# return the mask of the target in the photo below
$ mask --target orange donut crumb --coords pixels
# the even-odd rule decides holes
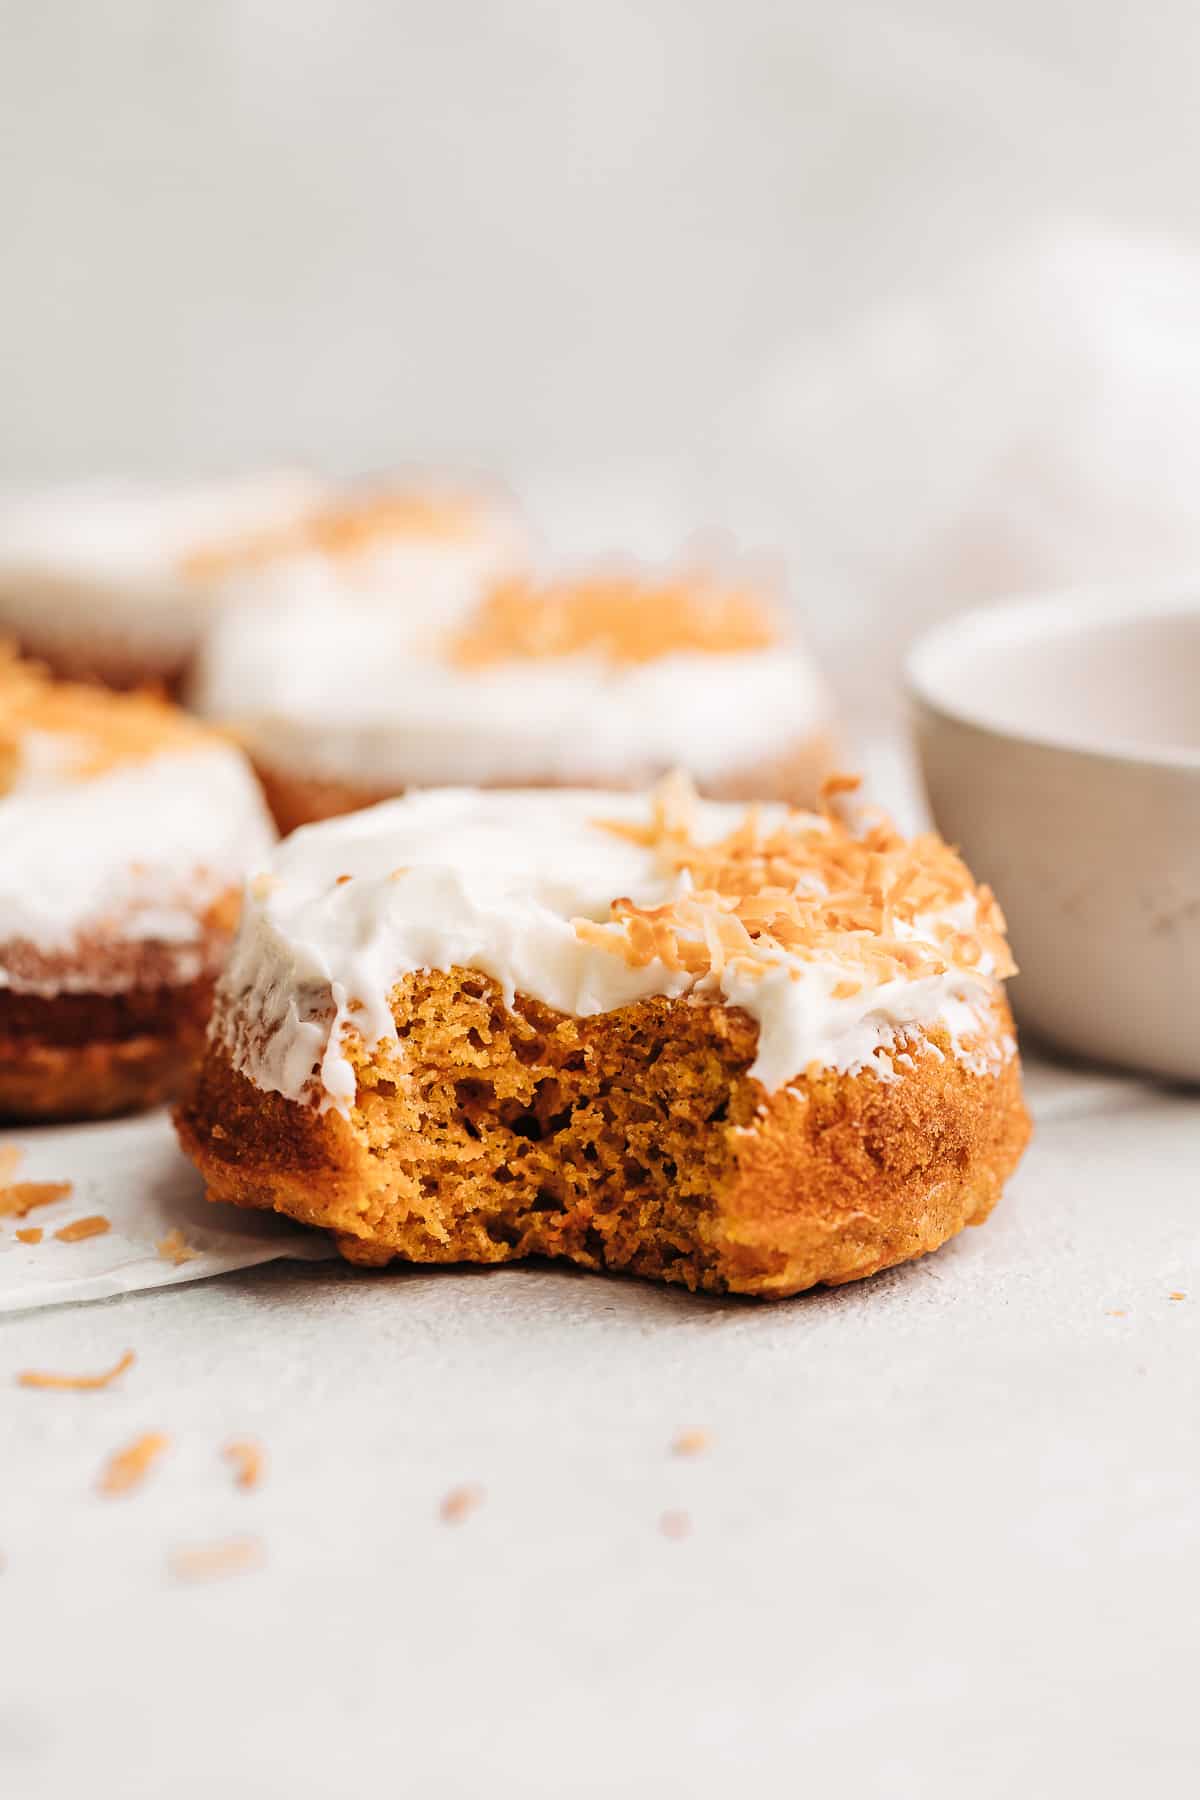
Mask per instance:
[[[97,1482],[98,1490],[106,1496],[118,1496],[130,1492],[145,1480],[153,1465],[169,1446],[169,1439],[163,1433],[146,1433],[123,1449],[116,1452],[108,1459]]]
[[[241,1489],[248,1491],[257,1487],[262,1480],[265,1468],[265,1456],[261,1446],[253,1440],[231,1440],[223,1448],[222,1455],[233,1467],[235,1484]]]
[[[0,1189],[0,1216],[23,1217],[38,1207],[51,1204],[69,1196],[73,1190],[73,1183],[69,1182],[28,1182],[16,1183]]]
[[[240,1537],[212,1544],[178,1549],[169,1554],[168,1564],[172,1577],[187,1582],[209,1580],[244,1572],[262,1566],[265,1561],[265,1552],[260,1539],[253,1537]]]
[[[111,1221],[103,1215],[91,1215],[64,1225],[53,1234],[56,1239],[65,1243],[73,1243],[108,1233],[111,1228]]]
[[[73,1376],[41,1371],[24,1371],[17,1376],[18,1384],[28,1388],[68,1391],[99,1391],[108,1387],[135,1363],[135,1354],[127,1350],[112,1368],[98,1375]]]

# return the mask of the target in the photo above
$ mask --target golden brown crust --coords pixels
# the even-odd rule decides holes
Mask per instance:
[[[122,936],[116,930],[78,938],[68,951],[49,952],[17,939],[0,945],[0,968],[10,985],[0,987],[0,1118],[48,1121],[105,1117],[156,1105],[174,1097],[202,1051],[216,977],[237,924],[241,898],[238,889],[229,889],[198,915],[199,942],[184,946]]]
[[[785,747],[776,757],[737,769],[698,788],[703,796],[719,800],[776,801],[800,807],[815,806],[823,781],[838,760],[833,735],[819,730]],[[283,836],[303,825],[350,813],[404,794],[404,786],[348,782],[305,775],[268,764],[251,753],[255,769],[278,830]],[[498,788],[513,787],[571,788],[596,785],[577,778],[539,781],[496,781],[485,785]],[[613,788],[636,789],[662,771],[640,771],[623,782],[615,777],[602,785]]]
[[[74,993],[45,997],[0,991],[0,1118],[42,1121],[101,1118],[156,1105],[175,1096],[201,1052],[212,996],[212,974],[188,983],[115,995]]]
[[[58,679],[120,692],[149,691],[177,701],[184,687],[189,661],[174,658],[166,660],[138,656],[100,640],[91,643],[79,632],[66,644],[56,633],[41,637],[36,630],[27,627],[12,640],[21,656],[32,659]]]
[[[843,1283],[924,1253],[988,1214],[1029,1135],[1015,1056],[999,1062],[994,1073],[974,1073],[944,1045],[915,1035],[909,1042],[914,1064],[893,1080],[818,1072],[769,1097],[750,1075],[758,1029],[745,1013],[702,1001],[655,998],[592,1019],[574,1019],[519,995],[511,1012],[487,978],[460,970],[409,976],[392,995],[401,1047],[369,1055],[351,1045],[359,1092],[348,1120],[264,1093],[233,1068],[223,1048],[212,1043],[176,1120],[184,1148],[201,1169],[211,1199],[276,1210],[334,1231],[341,1252],[355,1262],[500,1262],[531,1255],[562,1257],[589,1268],[629,1271],[707,1291],[780,1298],[819,1283]],[[1008,1029],[1007,1008],[997,1001],[997,1031]]]

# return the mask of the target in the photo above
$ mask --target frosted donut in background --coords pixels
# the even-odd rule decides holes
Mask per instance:
[[[165,701],[50,680],[40,670],[0,656],[0,1116],[33,1119],[95,1117],[157,1102],[169,1094],[202,1038],[214,980],[237,918],[242,877],[267,852],[274,836],[252,772],[238,748]]]
[[[494,587],[469,612],[437,617],[362,603],[332,607],[315,596],[225,610],[206,639],[187,698],[198,711],[231,727],[252,757],[282,832],[417,788],[446,785],[635,788],[682,767],[708,796],[811,803],[834,760],[834,704],[816,666],[766,595],[702,569],[623,569],[538,583],[521,578]]]
[[[97,679],[117,688],[155,683],[177,688],[212,617],[221,610],[304,598],[450,611],[469,604],[483,583],[509,571],[524,558],[524,533],[514,515],[498,501],[419,483],[339,489],[305,473],[278,471],[209,483],[158,483],[127,480],[79,484],[0,499],[0,633],[65,677]]]

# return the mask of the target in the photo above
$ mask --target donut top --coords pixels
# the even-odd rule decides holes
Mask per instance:
[[[250,886],[241,928],[221,988],[213,1029],[239,1068],[262,1088],[345,1112],[354,1100],[355,1077],[344,1048],[351,1033],[376,1046],[393,1035],[389,994],[407,972],[465,967],[493,977],[509,1000],[519,991],[575,1017],[607,1012],[651,995],[688,996],[745,1008],[761,1028],[752,1074],[773,1091],[818,1065],[852,1073],[869,1066],[886,1080],[905,1062],[910,1031],[943,1032],[952,1052],[976,1069],[991,1068],[1012,1050],[994,1010],[998,983],[1012,969],[997,903],[936,836],[905,841],[882,816],[848,824],[831,803],[819,814],[702,803],[681,776],[648,793],[426,791],[293,834]]]
[[[117,935],[185,946],[203,937],[203,915],[268,850],[272,837],[257,786],[239,750],[162,700],[51,681],[35,668],[0,653],[0,986],[37,987],[40,960],[70,955],[83,939]]]
[[[0,625],[54,656],[76,649],[76,637],[111,661],[123,656],[152,670],[174,671],[189,658],[210,615],[224,604],[241,606],[308,595],[336,605],[346,595],[384,604],[430,598],[438,609],[470,605],[484,580],[509,571],[524,559],[524,539],[512,516],[489,498],[420,488],[339,491],[309,475],[281,472],[206,484],[92,483],[0,500]]]
[[[628,574],[599,575],[574,581],[540,584],[517,578],[498,585],[450,637],[445,649],[448,660],[465,668],[485,667],[508,661],[555,659],[591,654],[613,665],[645,663],[673,655],[730,655],[767,649],[783,640],[783,626],[762,595],[718,582],[709,572],[697,569],[647,579]]]
[[[365,554],[392,540],[443,542],[467,541],[480,534],[486,521],[482,507],[464,496],[415,491],[325,497],[291,517],[235,536],[195,547],[181,559],[184,572],[204,580],[217,579],[282,558],[310,554],[335,559]]]
[[[791,644],[776,610],[754,590],[690,570],[659,575],[621,573],[541,584],[518,578],[496,584],[468,610],[448,622],[433,606],[381,614],[375,607],[330,606],[317,600],[225,615],[205,645],[191,697],[201,712],[229,721],[264,765],[370,787],[464,784],[639,784],[681,764],[705,782],[786,753],[826,726],[832,708],[810,657]]]
[[[319,501],[323,490],[315,479],[300,473],[279,471],[206,483],[113,480],[78,483],[24,495],[8,495],[0,504],[0,569],[6,580],[43,578],[65,584],[129,587],[180,594],[180,577],[203,546],[291,530]]]

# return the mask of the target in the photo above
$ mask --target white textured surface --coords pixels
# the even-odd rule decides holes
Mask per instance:
[[[1200,1103],[1128,1089],[1104,1113],[1045,1125],[994,1219],[928,1261],[844,1290],[764,1309],[547,1270],[359,1276],[337,1266],[278,1270],[0,1322],[0,1608],[0,1788],[22,1800],[60,1800],[85,1791],[143,1800],[409,1792],[423,1800],[791,1791],[953,1797],[1186,1791],[1194,1777],[1200,1382],[1200,1239],[1195,1210]],[[266,1545],[266,1568],[192,1591],[169,1582],[167,1550],[250,1531]],[[141,1494],[103,1501],[92,1486],[109,1451],[152,1428],[172,1434],[174,1450]],[[130,1346],[140,1359],[119,1388],[93,1395],[31,1393],[10,1385],[19,1367],[98,1368]],[[232,1433],[259,1435],[272,1461],[261,1493],[236,1494],[217,1450]],[[437,1519],[439,1497],[464,1480],[485,1485],[484,1506],[457,1528]],[[715,1434],[709,1454],[690,1462],[668,1454],[675,1433],[696,1424]],[[676,1507],[691,1514],[692,1536],[669,1542],[657,1521]]]
[[[322,1238],[286,1220],[206,1203],[200,1178],[181,1154],[166,1109],[140,1116],[95,1124],[0,1132],[0,1148],[16,1148],[22,1155],[12,1180],[72,1183],[72,1192],[57,1202],[36,1208],[24,1219],[0,1220],[0,1313],[92,1300],[206,1277],[283,1257],[314,1261],[333,1254]],[[53,1234],[67,1222],[98,1214],[110,1219],[110,1233],[73,1243],[58,1243]],[[156,1246],[177,1231],[194,1254],[181,1264],[164,1258]],[[17,1226],[41,1227],[43,1241],[25,1246],[14,1236]]]

